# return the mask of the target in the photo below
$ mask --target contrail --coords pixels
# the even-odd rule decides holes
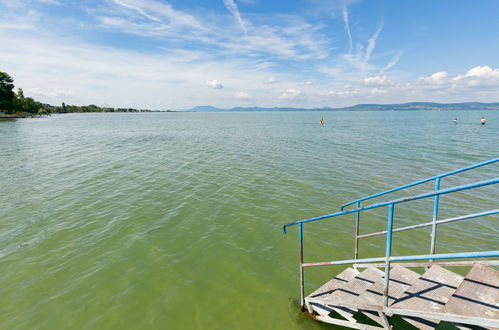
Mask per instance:
[[[247,36],[247,30],[242,19],[239,11],[238,10],[237,6],[233,0],[223,0],[224,3],[226,7],[233,15],[236,19],[242,29]]]
[[[365,62],[368,62],[370,58],[371,54],[374,49],[376,45],[376,42],[383,28],[384,23],[382,22],[381,22],[373,36],[368,40],[368,45],[365,54]]]
[[[402,54],[402,52],[399,52],[393,57],[387,65],[380,70],[380,74],[385,72],[387,70],[395,66],[398,62],[399,61]]]
[[[161,20],[158,18],[148,14],[141,8],[122,1],[120,0],[113,0],[115,3],[124,7],[134,10],[138,12],[145,17],[149,19],[157,22]]]
[[[344,23],[344,27],[349,39],[349,53],[351,54],[353,46],[353,42],[351,33],[349,25],[349,19],[348,8],[345,6],[344,5],[342,11]]]

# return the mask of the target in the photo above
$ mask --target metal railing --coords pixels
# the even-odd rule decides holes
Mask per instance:
[[[457,253],[435,254],[436,230],[437,225],[491,215],[499,213],[499,209],[490,210],[437,221],[438,214],[439,196],[456,192],[467,190],[499,183],[499,177],[487,180],[440,190],[440,178],[459,173],[486,165],[498,162],[499,158],[491,160],[458,170],[446,173],[370,196],[342,205],[342,211],[308,219],[293,222],[283,225],[282,230],[285,234],[287,227],[298,225],[299,243],[299,250],[301,302],[302,309],[305,303],[304,286],[304,268],[317,266],[351,264],[384,262],[385,274],[383,300],[383,308],[388,309],[388,297],[390,274],[390,263],[400,261],[453,259],[470,258],[499,257],[499,251],[486,251]],[[355,259],[322,262],[304,263],[303,224],[353,213],[356,213],[355,254]],[[432,226],[432,238],[430,255],[391,256],[392,244],[392,236],[394,232]],[[403,227],[394,229],[393,225],[395,205],[416,200],[424,199],[434,197],[434,210],[432,222]],[[363,235],[359,235],[359,213],[381,207],[388,207],[387,230]],[[360,202],[365,200],[384,195],[423,183],[431,181],[436,180],[436,190],[425,193],[393,200],[386,202],[377,203],[361,207]],[[387,235],[385,257],[358,259],[358,238]],[[357,208],[344,211],[345,206],[356,204]]]
[[[484,162],[479,163],[463,168],[441,174],[421,180],[417,181],[372,195],[358,199],[342,205],[339,210],[343,211],[348,206],[355,204],[356,209],[361,209],[361,202],[402,190],[419,185],[433,181],[435,181],[435,191],[439,190],[441,186],[441,179],[450,176],[481,167],[498,162],[499,162],[499,158],[495,158]],[[358,258],[359,249],[358,251],[359,239],[363,236],[359,236],[360,228],[360,213],[357,211],[356,217],[355,240],[354,254],[355,258]],[[430,253],[434,255],[436,246],[436,224],[432,225]],[[434,198],[433,218],[433,222],[436,222],[438,217],[439,203],[439,197],[437,194]]]

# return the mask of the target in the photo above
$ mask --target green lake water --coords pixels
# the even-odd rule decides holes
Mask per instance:
[[[399,185],[497,157],[499,153],[499,112],[402,112],[289,112],[84,114],[55,115],[47,118],[0,121],[0,329],[319,329],[335,327],[319,324],[301,315],[292,300],[299,297],[297,228],[290,228],[286,236],[280,231],[283,223],[333,212],[343,203]],[[305,225],[305,262],[353,258],[354,215],[331,221],[326,220]],[[498,216],[439,226],[437,252],[497,250]],[[455,216],[498,207],[499,187],[487,187],[442,198],[440,218]],[[394,234],[394,255],[429,253],[429,229]],[[431,220],[432,200],[425,200],[395,207],[395,227]],[[445,187],[496,177],[499,166],[495,165],[442,180]],[[310,292],[341,270],[333,266],[305,270],[306,292]],[[386,208],[363,214],[361,233],[385,229]],[[384,237],[361,240],[360,257],[384,256]],[[432,184],[426,184],[395,196],[405,196],[433,189]],[[479,126],[480,116],[487,116],[487,126]],[[459,117],[459,125],[451,125],[452,118]],[[325,117],[325,126],[319,126],[319,117]]]

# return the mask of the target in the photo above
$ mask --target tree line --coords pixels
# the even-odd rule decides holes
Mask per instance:
[[[102,107],[93,104],[85,106],[67,105],[63,102],[61,106],[55,106],[37,101],[30,97],[25,97],[22,88],[18,88],[16,93],[13,79],[9,74],[0,71],[0,113],[2,112],[8,115],[47,115],[53,113],[65,113],[88,112],[148,112],[151,110],[139,110],[131,108],[124,108]]]

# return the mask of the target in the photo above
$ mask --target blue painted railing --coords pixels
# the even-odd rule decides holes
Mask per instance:
[[[490,160],[475,164],[467,167],[444,173],[438,175],[414,182],[388,190],[365,197],[358,199],[342,205],[339,210],[343,211],[348,206],[355,204],[355,209],[361,209],[361,202],[363,202],[378,197],[386,195],[412,187],[423,184],[428,182],[435,181],[435,191],[439,190],[441,186],[441,179],[450,176],[481,167],[499,162],[499,158],[495,158]],[[358,211],[356,215],[355,240],[354,252],[355,258],[358,258],[358,252],[359,238],[363,237],[359,235],[360,229],[360,214]],[[436,226],[432,226],[431,239],[430,253],[434,254],[436,246]],[[433,221],[437,221],[439,206],[439,195],[434,196]]]
[[[385,262],[385,274],[384,307],[388,309],[388,286],[390,275],[390,262],[395,261],[426,260],[492,257],[499,257],[499,251],[487,251],[440,254],[435,254],[436,230],[437,225],[457,221],[480,217],[499,213],[499,209],[487,211],[441,220],[437,219],[438,215],[439,197],[446,194],[482,187],[499,183],[499,177],[487,180],[450,188],[440,189],[440,178],[452,175],[483,166],[499,162],[499,158],[497,158],[458,170],[439,175],[380,193],[359,199],[343,205],[341,211],[313,218],[293,222],[283,225],[282,232],[286,233],[287,228],[293,226],[299,226],[299,251],[301,299],[302,308],[304,304],[304,268],[316,266],[348,264]],[[332,218],[356,212],[355,259],[308,263],[304,263],[303,250],[303,224]],[[391,256],[393,232],[418,228],[432,226],[432,237],[430,254],[426,255],[400,256]],[[393,224],[395,205],[402,203],[434,197],[434,212],[432,222],[394,229]],[[359,223],[360,213],[369,210],[381,207],[388,207],[387,230],[363,235],[359,235]],[[421,184],[432,180],[436,180],[436,187],[435,191],[373,204],[361,207],[360,202]],[[387,235],[385,257],[358,259],[358,239],[378,235]],[[349,210],[342,210],[347,206],[356,204],[357,208]]]

